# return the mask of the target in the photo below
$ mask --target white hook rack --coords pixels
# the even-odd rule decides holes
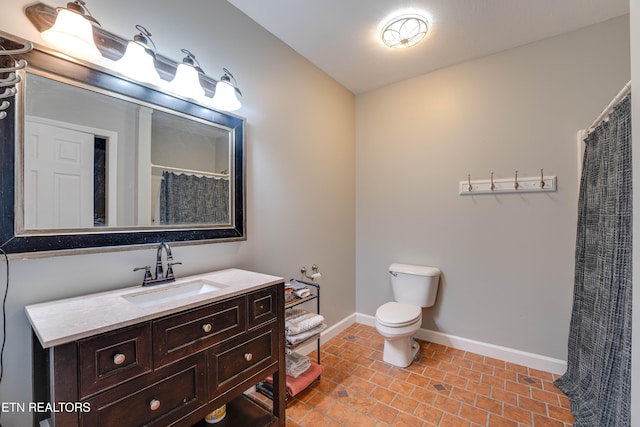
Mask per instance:
[[[469,174],[467,180],[459,182],[459,195],[466,195],[494,194],[501,193],[520,193],[543,192],[553,192],[557,191],[557,180],[556,176],[545,176],[542,170],[540,176],[534,177],[519,177],[516,171],[513,178],[505,179],[493,179],[493,173],[491,173],[491,178],[486,180],[472,180]]]

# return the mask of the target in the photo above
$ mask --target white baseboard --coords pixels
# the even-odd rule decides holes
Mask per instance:
[[[496,345],[425,329],[420,329],[417,333],[415,337],[419,339],[486,356],[544,371],[556,374],[562,374],[566,371],[567,365],[566,361],[506,347]],[[375,317],[373,316],[355,313],[356,322],[375,327]]]
[[[546,356],[474,340],[425,329],[419,329],[415,338],[482,355],[556,374],[562,374],[566,371],[567,365],[566,361]],[[375,317],[358,313],[354,313],[323,331],[321,335],[321,344],[335,337],[354,323],[359,323],[375,327]],[[312,342],[296,349],[297,353],[307,354],[316,349],[316,343]]]

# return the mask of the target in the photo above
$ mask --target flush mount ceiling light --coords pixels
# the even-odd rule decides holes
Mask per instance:
[[[427,33],[429,26],[428,21],[420,15],[411,14],[397,17],[388,22],[381,31],[380,36],[385,45],[392,48],[406,48],[411,47],[423,40]]]
[[[72,56],[92,60],[100,58],[101,54],[95,44],[93,34],[93,25],[100,26],[98,22],[91,14],[87,8],[85,2],[81,0],[77,0],[74,2],[68,2],[66,8],[56,8],[57,16],[54,25],[50,28],[42,32],[43,39]]]

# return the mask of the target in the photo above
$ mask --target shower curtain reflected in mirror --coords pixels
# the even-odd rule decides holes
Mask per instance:
[[[569,397],[572,411],[576,420],[575,427],[622,427],[630,425],[632,286],[632,197],[631,140],[631,95],[627,95],[613,110],[608,120],[600,124],[587,136],[580,189],[575,264],[574,298],[570,328],[567,372],[555,382]]]
[[[230,219],[229,198],[229,179],[199,176],[188,174],[180,174],[164,171],[162,178],[159,197],[160,213],[160,224],[228,224]]]

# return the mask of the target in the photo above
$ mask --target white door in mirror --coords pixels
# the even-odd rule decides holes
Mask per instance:
[[[25,120],[25,169],[24,173],[25,197],[25,229],[92,227],[94,222],[93,200],[94,188],[94,135],[82,132],[28,120]]]

